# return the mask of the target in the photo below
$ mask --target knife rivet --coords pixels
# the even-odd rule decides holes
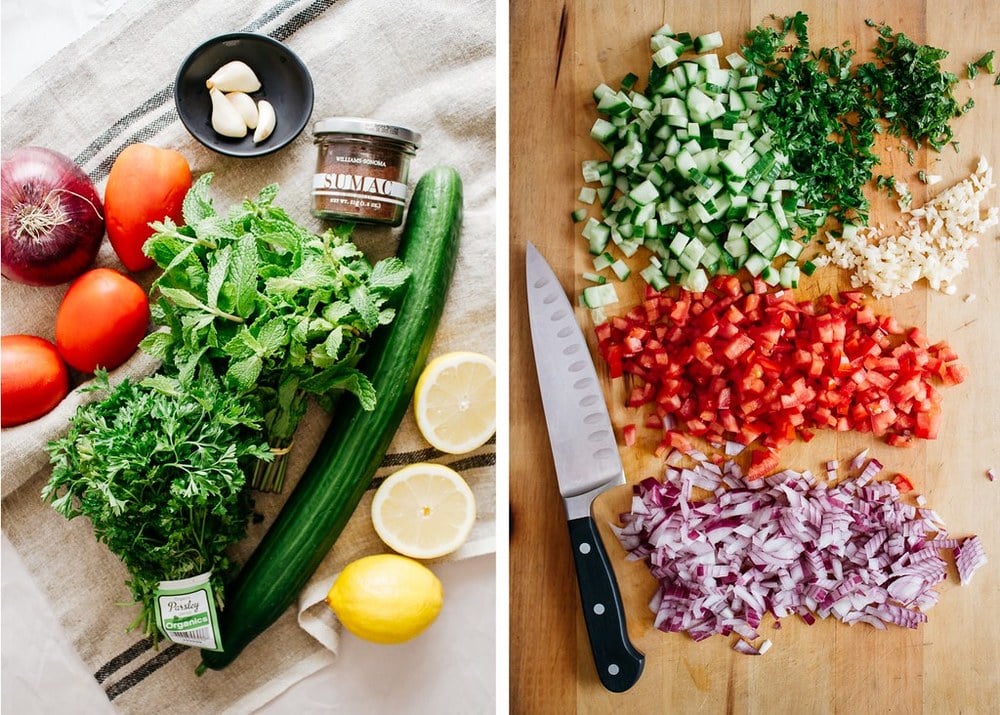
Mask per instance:
[[[590,543],[584,542],[579,545],[579,551],[583,554],[589,554],[591,550]]]
[[[597,615],[601,615],[605,612],[605,608],[603,604],[597,603],[593,608],[594,613]]]
[[[620,670],[619,666],[616,664],[612,664],[608,666],[608,673],[613,676],[619,674]]]

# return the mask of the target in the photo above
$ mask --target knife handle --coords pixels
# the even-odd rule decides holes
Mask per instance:
[[[624,692],[636,683],[644,667],[645,656],[633,646],[628,637],[623,607],[614,573],[593,519],[587,516],[569,520],[569,529],[585,621],[598,675],[604,687],[613,692]]]

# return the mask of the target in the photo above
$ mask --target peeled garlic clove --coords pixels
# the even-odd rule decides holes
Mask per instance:
[[[251,68],[245,63],[241,61],[231,61],[218,69],[206,82],[207,88],[211,89],[215,88],[223,92],[253,92],[261,89],[261,83]]]
[[[212,110],[211,123],[214,130],[223,136],[235,138],[242,138],[246,136],[248,129],[240,113],[220,90],[214,88],[209,91],[212,102]]]
[[[225,95],[226,98],[240,114],[247,128],[251,129],[255,129],[258,123],[258,110],[255,102],[248,94],[241,92],[232,92]]]
[[[258,123],[252,140],[256,143],[261,142],[268,138],[272,133],[276,123],[276,118],[274,110],[271,104],[265,100],[261,100],[258,104]]]

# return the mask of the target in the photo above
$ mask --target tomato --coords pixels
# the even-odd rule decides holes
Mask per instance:
[[[138,271],[151,267],[155,262],[142,252],[142,246],[153,232],[148,223],[170,217],[175,223],[182,223],[182,202],[192,183],[192,175],[187,161],[179,152],[139,143],[128,146],[116,158],[110,170],[105,190],[104,206],[108,238],[120,260],[129,271]]]
[[[765,292],[763,282],[754,281],[746,295],[734,276],[717,277],[706,292],[695,294],[679,291],[656,292],[647,288],[642,305],[598,327],[598,351],[606,361],[612,378],[628,374],[633,378],[625,404],[632,408],[652,404],[661,425],[671,424],[686,433],[719,445],[731,440],[746,445],[758,441],[766,449],[755,452],[754,475],[762,475],[777,462],[777,451],[798,438],[811,439],[815,428],[872,433],[893,445],[906,446],[915,438],[934,439],[940,429],[940,396],[931,381],[949,385],[963,382],[969,374],[947,342],[931,343],[917,327],[904,331],[894,318],[877,315],[858,290],[823,296],[815,301],[795,302],[792,291]],[[680,432],[666,431],[656,452],[691,448]]]
[[[0,426],[7,427],[29,422],[47,413],[57,406],[68,393],[70,384],[68,370],[54,345],[46,339],[29,335],[8,335],[0,338],[0,353],[2,393],[0,397]]]
[[[118,272],[107,268],[98,268],[85,273],[71,284],[58,309],[55,328],[56,344],[61,355],[69,365],[84,373],[92,373],[98,366],[111,370],[125,362],[135,351],[147,330],[150,315],[148,299],[144,290],[135,282]]]

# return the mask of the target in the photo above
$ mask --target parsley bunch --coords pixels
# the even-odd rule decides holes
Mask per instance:
[[[256,466],[251,486],[273,492],[281,489],[287,464],[283,457],[306,410],[308,395],[330,410],[338,393],[352,392],[367,411],[373,409],[377,398],[367,377],[355,368],[373,330],[394,320],[394,310],[385,304],[391,295],[405,283],[410,271],[394,256],[372,266],[350,240],[351,225],[342,225],[318,236],[298,225],[274,201],[277,185],[266,186],[254,200],[246,200],[223,215],[216,211],[209,193],[212,174],[202,175],[183,201],[183,226],[168,220],[153,225],[155,232],[143,249],[164,270],[153,286],[159,297],[152,309],[153,320],[167,329],[147,336],[140,347],[163,362],[163,371],[185,383],[205,364],[240,398],[253,401],[263,420],[268,442],[279,459]]]
[[[273,457],[260,436],[260,418],[233,393],[223,387],[209,370],[202,370],[186,385],[160,374],[137,383],[127,380],[111,389],[105,372],[99,370],[89,391],[106,391],[104,399],[77,408],[66,435],[50,443],[48,450],[53,467],[51,478],[42,491],[42,497],[69,520],[83,515],[91,521],[96,537],[124,562],[130,577],[127,584],[141,611],[130,627],[141,625],[147,635],[157,636],[154,611],[154,592],[160,581],[187,578],[210,570],[218,607],[223,606],[223,585],[233,566],[224,551],[244,537],[253,506],[245,482],[244,468],[248,461]]]

